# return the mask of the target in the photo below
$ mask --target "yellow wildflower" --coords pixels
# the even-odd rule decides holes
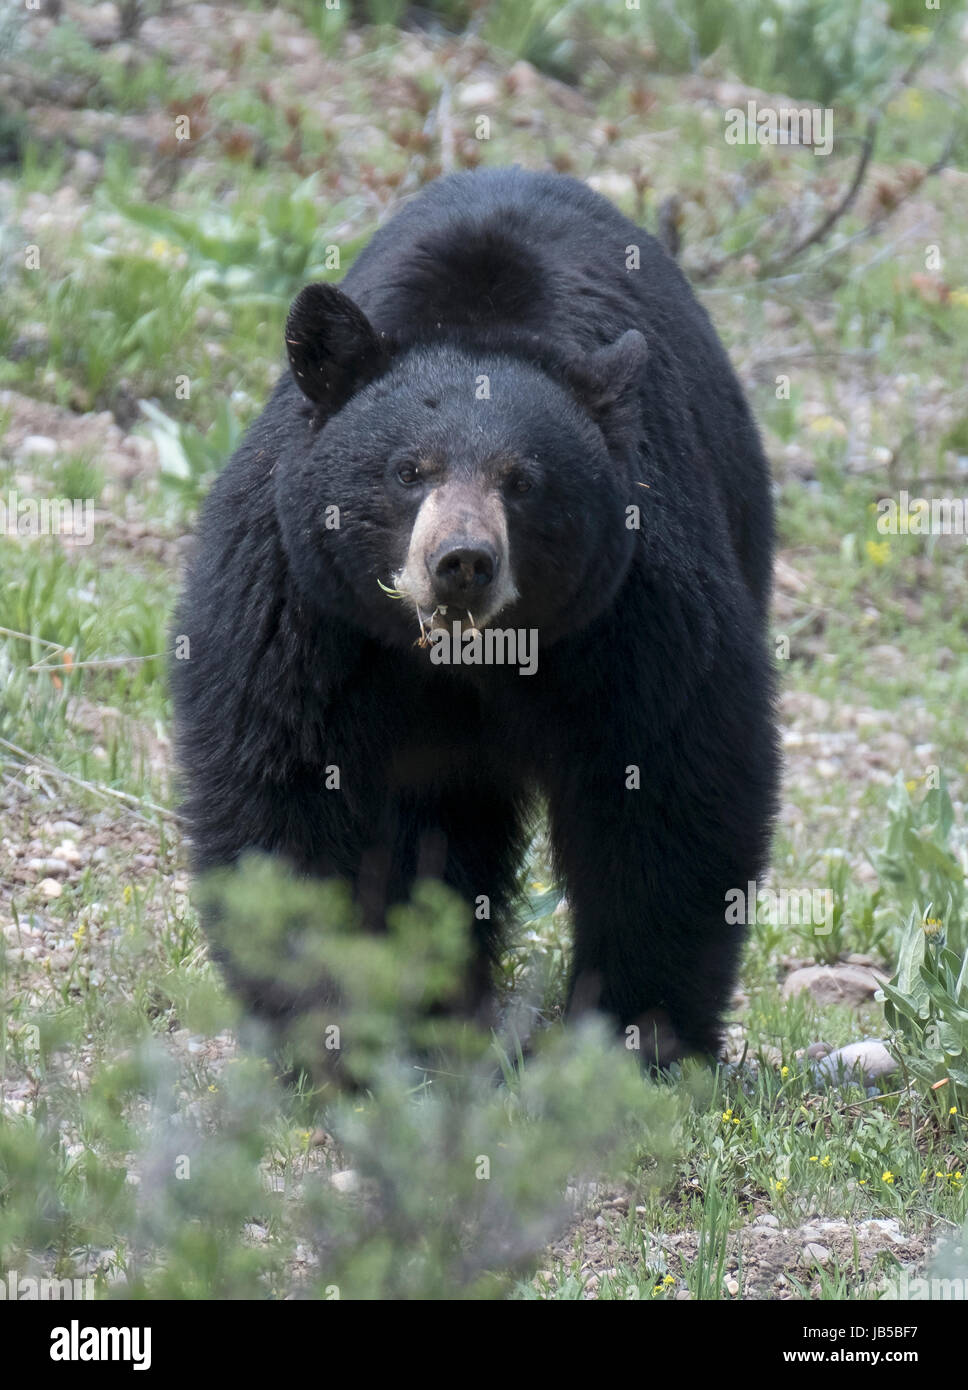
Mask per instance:
[[[829,415],[823,415],[816,418],[809,423],[808,427],[812,432],[821,433],[830,433],[845,437],[847,433],[846,425],[841,421]]]

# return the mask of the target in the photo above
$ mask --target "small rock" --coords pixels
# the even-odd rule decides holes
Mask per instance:
[[[675,1297],[675,1301],[691,1301],[692,1296],[690,1291],[688,1289],[678,1290]]]
[[[101,161],[91,151],[82,149],[75,153],[73,163],[73,179],[77,185],[90,187],[97,182],[101,172]]]
[[[63,892],[63,886],[52,878],[44,878],[38,885],[41,892],[48,898],[55,898],[61,896]]]
[[[633,197],[636,191],[634,181],[630,176],[615,171],[611,171],[600,174],[592,175],[586,180],[589,187],[613,200],[620,200]]]
[[[622,1211],[627,1211],[629,1203],[627,1195],[620,1194],[615,1197],[610,1199],[604,1204],[607,1209]]]
[[[778,1228],[780,1223],[777,1217],[770,1213],[761,1213],[755,1220],[753,1224],[755,1226],[773,1228]]]
[[[865,1087],[874,1087],[880,1078],[890,1076],[898,1072],[898,1063],[882,1040],[867,1039],[838,1049],[819,1059],[813,1066],[814,1077],[823,1085],[859,1079],[862,1075]]]
[[[805,1264],[815,1264],[822,1267],[826,1265],[830,1258],[831,1253],[828,1247],[815,1242],[808,1242],[803,1249],[802,1254]]]
[[[58,446],[55,440],[47,436],[37,435],[28,435],[23,440],[18,451],[19,455],[23,457],[34,456],[53,457],[58,451]]]
[[[872,1218],[859,1223],[856,1229],[859,1237],[863,1239],[870,1239],[875,1238],[879,1235],[885,1235],[895,1243],[903,1243],[903,1237],[899,1222],[893,1218]]]
[[[733,1296],[737,1295],[739,1291],[739,1282],[734,1278],[727,1278],[725,1281],[725,1287],[728,1293]]]
[[[497,84],[488,80],[483,80],[467,84],[460,89],[457,98],[457,104],[464,109],[484,106],[492,106],[498,101],[499,91]]]
[[[331,1185],[338,1191],[344,1193],[353,1193],[359,1190],[360,1182],[358,1173],[354,1170],[348,1169],[334,1173],[331,1178]]]
[[[509,69],[506,75],[506,85],[512,93],[532,94],[542,86],[542,79],[536,68],[528,61],[521,59],[514,63]]]
[[[27,861],[28,870],[48,875],[61,874],[68,874],[70,865],[62,858],[49,857],[47,858],[32,858]]]
[[[850,1236],[852,1232],[853,1228],[849,1222],[838,1220],[829,1220],[820,1223],[820,1231],[828,1238],[835,1234],[839,1236]]]
[[[807,966],[795,970],[787,977],[782,989],[782,997],[786,999],[806,990],[821,1003],[841,1003],[857,1005],[868,1002],[887,978],[883,973],[875,968],[844,964]]]

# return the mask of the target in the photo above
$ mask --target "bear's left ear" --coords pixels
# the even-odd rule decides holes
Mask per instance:
[[[580,402],[608,436],[616,436],[635,425],[638,390],[648,355],[648,348],[643,334],[637,330],[628,330],[612,343],[574,362],[569,368],[568,379]]]
[[[380,341],[365,315],[351,299],[335,286],[324,283],[315,283],[303,288],[292,304],[285,328],[286,345],[293,375],[302,392],[327,415],[334,413],[357,391],[389,366],[389,353]]]

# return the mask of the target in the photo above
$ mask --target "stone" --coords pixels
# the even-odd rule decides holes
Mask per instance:
[[[37,435],[28,435],[23,440],[18,451],[19,455],[23,457],[35,456],[52,457],[58,452],[58,446],[55,440],[47,436]]]
[[[870,1239],[875,1238],[879,1235],[885,1236],[894,1243],[902,1243],[904,1239],[899,1222],[893,1218],[870,1218],[860,1223],[856,1228],[859,1239]]]
[[[57,874],[65,874],[69,872],[69,864],[64,858],[45,857],[43,858],[32,858],[27,861],[27,870],[50,876]]]
[[[497,84],[488,80],[483,80],[467,84],[459,90],[457,102],[460,107],[466,109],[472,109],[485,106],[493,106],[499,98],[499,90]]]
[[[803,1249],[803,1258],[805,1263],[823,1266],[829,1261],[831,1253],[828,1247],[815,1242],[808,1242]]]
[[[782,995],[786,1000],[803,991],[809,992],[818,1002],[826,1004],[834,1003],[857,1005],[867,1002],[887,979],[883,972],[873,967],[846,964],[805,966],[795,970],[787,977],[782,988]]]
[[[865,1087],[873,1087],[881,1077],[890,1077],[898,1071],[898,1062],[881,1039],[866,1039],[837,1049],[813,1063],[814,1076],[823,1084],[827,1085],[843,1081],[857,1080],[862,1077]]]
[[[506,78],[507,87],[513,93],[518,93],[530,95],[537,91],[542,85],[542,79],[536,68],[528,61],[520,59],[509,68]]]

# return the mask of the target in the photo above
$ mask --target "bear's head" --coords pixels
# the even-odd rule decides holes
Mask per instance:
[[[292,576],[304,599],[389,643],[410,646],[440,623],[536,629],[544,645],[588,625],[607,607],[627,574],[636,542],[624,519],[631,497],[641,425],[641,381],[647,346],[634,329],[588,354],[561,356],[539,339],[449,333],[432,342],[391,343],[376,332],[358,306],[333,285],[310,285],[295,300],[285,329],[291,369],[305,400],[301,429],[283,444],[276,470],[276,502]]]

